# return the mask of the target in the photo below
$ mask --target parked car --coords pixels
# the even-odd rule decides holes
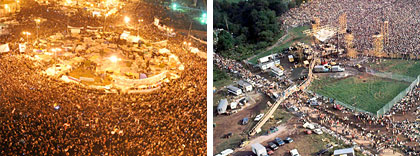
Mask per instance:
[[[269,133],[274,133],[278,131],[278,128],[276,127],[271,127],[269,131],[271,132]]]
[[[342,106],[337,104],[335,104],[334,103],[333,108],[337,110],[342,110]]]
[[[315,129],[315,126],[313,124],[306,122],[303,126],[303,128],[311,129],[311,130]]]
[[[316,129],[312,131],[315,131],[313,132],[319,135],[323,134],[322,130],[320,129]]]
[[[277,137],[276,137],[274,141],[275,141],[278,146],[281,146],[285,144],[285,143],[281,138]]]
[[[266,150],[267,148],[267,154],[270,155],[274,154],[274,151],[267,147]]]
[[[322,156],[321,155],[326,153],[327,151],[328,153],[328,149],[323,149],[319,151],[315,154],[318,156]]]
[[[273,142],[269,142],[268,145],[270,148],[270,149],[275,150],[279,149],[278,148],[278,146]]]
[[[298,149],[292,149],[290,152],[291,155],[294,156],[300,156],[300,155],[297,150]]]
[[[292,143],[293,141],[293,139],[289,137],[285,138],[284,142],[287,143]]]
[[[254,120],[254,121],[258,121],[261,120],[264,115],[263,113],[258,115],[257,115]]]
[[[230,132],[230,133],[225,134],[223,137],[224,138],[229,138],[234,134]]]
[[[244,118],[243,118],[241,123],[242,125],[246,125],[249,121],[250,120],[246,117]]]

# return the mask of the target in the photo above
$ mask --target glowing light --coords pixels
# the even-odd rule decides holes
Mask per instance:
[[[120,60],[119,58],[115,56],[112,56],[108,59],[112,62],[115,63]]]
[[[130,18],[126,16],[124,18],[125,23],[128,23],[130,20]]]
[[[177,6],[178,7],[176,3],[174,3],[173,2],[172,7],[173,10],[177,10]]]
[[[31,33],[29,32],[22,32],[22,34],[27,35],[31,35]]]

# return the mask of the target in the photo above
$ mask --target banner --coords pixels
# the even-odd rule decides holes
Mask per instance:
[[[3,53],[11,51],[10,50],[8,43],[6,44],[4,44],[0,45],[0,53]]]
[[[155,26],[159,26],[159,19],[155,18],[154,19],[154,24]]]
[[[19,52],[25,52],[26,50],[26,44],[25,43],[23,44],[19,44]]]

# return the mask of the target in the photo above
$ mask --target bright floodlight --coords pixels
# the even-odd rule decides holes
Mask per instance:
[[[172,4],[172,9],[175,10],[177,10],[177,4],[175,3]]]
[[[126,16],[125,16],[124,20],[126,24],[127,23],[130,21],[130,18]]]
[[[115,63],[118,61],[118,57],[114,56],[112,56],[108,59],[112,62]]]

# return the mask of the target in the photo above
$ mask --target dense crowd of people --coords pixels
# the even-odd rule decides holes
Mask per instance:
[[[185,68],[179,79],[163,84],[159,90],[148,94],[108,94],[101,90],[89,89],[77,84],[65,83],[59,80],[40,74],[44,67],[35,67],[33,60],[28,59],[21,54],[10,53],[0,54],[0,102],[2,106],[0,110],[0,155],[141,155],[204,155],[206,151],[206,97],[207,92],[206,81],[206,61],[201,58],[186,51],[181,44],[188,39],[184,36],[180,35],[170,39],[168,48],[179,57]],[[157,41],[168,38],[161,32],[154,27],[145,27],[142,31],[143,37],[150,40]],[[206,46],[192,41],[193,46],[205,51]]]
[[[373,47],[373,40],[372,36],[381,31],[381,27],[385,21],[389,21],[388,33],[389,40],[389,44],[384,46],[386,52],[404,54],[419,53],[420,48],[418,44],[420,40],[417,36],[420,32],[418,28],[420,25],[418,18],[420,15],[420,9],[416,1],[403,0],[401,1],[395,0],[373,1],[343,0],[327,0],[323,1],[311,1],[298,8],[293,8],[288,13],[283,15],[281,18],[285,25],[283,26],[296,26],[311,22],[316,17],[321,19],[321,26],[328,24],[334,26],[339,26],[339,16],[346,12],[347,18],[347,28],[351,30],[354,36],[354,43],[359,51],[370,49]]]

